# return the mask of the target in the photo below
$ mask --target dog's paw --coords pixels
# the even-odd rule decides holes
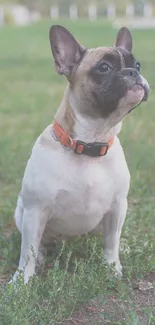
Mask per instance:
[[[21,271],[17,270],[14,274],[10,281],[9,280],[8,284],[12,284],[16,283],[16,282],[18,278],[21,273]]]
[[[32,272],[34,273],[27,272],[27,270],[17,270],[10,281],[7,283],[11,284],[15,284],[17,283],[19,284],[23,284],[21,283],[27,284],[32,276],[36,273]]]
[[[114,270],[114,274],[118,277],[122,277],[123,275],[123,268],[120,262],[116,263],[115,262]]]
[[[25,276],[23,270],[21,270],[17,269],[16,271],[9,282],[7,283],[10,285],[14,285],[16,286],[21,284],[22,283],[26,283],[25,280]]]
[[[12,278],[8,283],[8,285],[11,285],[15,283]]]
[[[122,277],[123,273],[123,268],[121,264],[119,259],[117,257],[115,260],[114,256],[113,256],[110,254],[106,254],[105,253],[104,258],[107,264],[111,265],[113,268],[115,276],[120,277]]]

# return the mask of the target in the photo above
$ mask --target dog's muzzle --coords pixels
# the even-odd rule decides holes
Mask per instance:
[[[128,77],[132,83],[131,88],[135,88],[136,91],[136,87],[140,89],[140,88],[144,90],[144,95],[141,102],[146,101],[148,97],[149,91],[149,85],[147,81],[136,69],[132,68],[124,68],[122,72],[123,76]]]
[[[142,101],[143,103],[143,101],[147,101],[149,93],[150,88],[148,83],[146,79],[141,75],[139,75],[139,80],[138,85],[140,85],[144,90],[144,95]]]

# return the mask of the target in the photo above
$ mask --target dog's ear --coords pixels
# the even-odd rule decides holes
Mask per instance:
[[[130,52],[132,51],[132,37],[130,32],[126,27],[122,27],[119,31],[117,35],[116,41],[115,42],[115,46],[117,47],[121,47],[125,49]]]
[[[68,79],[70,78],[73,72],[82,58],[85,51],[84,47],[79,44],[75,39],[70,32],[63,27],[58,25],[53,25],[50,30],[49,34],[51,47],[55,63],[57,73],[65,75]]]

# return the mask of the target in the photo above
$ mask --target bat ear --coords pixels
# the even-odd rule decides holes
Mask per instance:
[[[119,31],[116,38],[115,45],[113,46],[117,47],[121,47],[125,49],[130,52],[132,51],[132,36],[130,32],[126,27],[122,27]]]
[[[53,56],[55,61],[55,65],[57,73],[65,75],[68,79],[70,78],[75,67],[77,66],[81,59],[85,51],[84,47],[79,44],[68,30],[61,26],[57,25],[53,25],[50,30],[49,34],[51,47]]]

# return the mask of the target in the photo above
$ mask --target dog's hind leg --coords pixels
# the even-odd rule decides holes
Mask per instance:
[[[38,250],[37,261],[37,267],[39,268],[43,266],[45,262],[45,256],[47,252],[47,250],[43,245],[42,243],[41,243]]]
[[[18,269],[15,273],[13,277],[12,281],[15,281],[19,274],[19,271],[22,271],[24,275],[24,282],[27,283],[30,277],[34,275],[35,271],[36,261],[38,254],[40,244],[42,237],[47,221],[48,216],[46,212],[39,207],[39,208],[35,207],[27,209],[24,208],[23,214],[22,227],[21,235],[22,235],[21,251],[19,265]]]
[[[17,204],[14,215],[15,222],[17,227],[21,234],[22,230],[22,226],[23,214],[24,209],[23,202],[21,195],[19,195],[17,202]]]

